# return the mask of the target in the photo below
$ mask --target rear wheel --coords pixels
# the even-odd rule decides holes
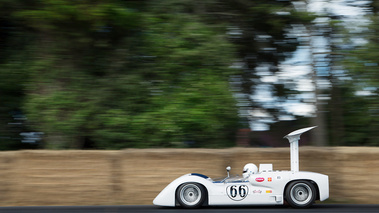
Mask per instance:
[[[295,182],[290,183],[286,189],[285,194],[286,199],[289,205],[295,208],[305,208],[309,207],[313,204],[315,200],[317,195],[316,193],[317,193],[316,189],[314,185],[308,181],[293,181]]]
[[[206,197],[206,192],[205,187],[201,185],[196,183],[183,183],[178,189],[176,193],[176,198],[181,207],[188,208],[197,208],[203,205],[204,202]]]

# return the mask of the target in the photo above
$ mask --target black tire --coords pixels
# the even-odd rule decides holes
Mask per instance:
[[[176,199],[177,201],[180,205],[181,206],[185,208],[198,208],[202,206],[203,205],[206,198],[206,189],[201,184],[193,183],[185,183],[181,185],[180,185],[176,192]]]
[[[289,184],[286,189],[285,193],[285,197],[289,205],[294,208],[306,208],[310,207],[314,203],[317,196],[317,191],[314,185],[308,181],[294,181]]]

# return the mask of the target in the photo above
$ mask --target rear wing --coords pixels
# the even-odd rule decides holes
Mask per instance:
[[[288,139],[290,144],[290,148],[291,164],[291,171],[294,172],[298,172],[299,170],[299,147],[298,143],[300,139],[301,134],[302,134],[318,126],[312,126],[314,127],[303,128],[292,132],[285,136],[283,137]]]

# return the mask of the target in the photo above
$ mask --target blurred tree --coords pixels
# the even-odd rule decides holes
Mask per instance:
[[[28,30],[37,36],[32,43],[33,58],[28,67],[29,80],[27,88],[27,96],[24,108],[29,119],[39,131],[46,132],[45,148],[83,148],[85,141],[91,141],[91,134],[95,131],[94,122],[95,115],[102,111],[102,105],[108,97],[102,96],[108,94],[107,90],[113,90],[110,82],[122,76],[123,71],[134,65],[131,61],[133,46],[137,46],[139,42],[137,36],[140,23],[140,15],[130,9],[120,1],[85,1],[75,2],[62,0],[58,1],[44,0],[32,3],[25,3],[25,7],[15,12],[13,16],[24,23]],[[129,87],[138,90],[139,86],[137,82],[132,82],[137,85]],[[124,95],[131,99],[132,90]],[[126,81],[118,83],[129,83]]]
[[[370,6],[372,11],[368,16],[371,20],[371,22],[368,26],[364,26],[351,35],[346,37],[349,38],[353,48],[350,48],[347,55],[343,62],[352,79],[346,98],[347,105],[344,106],[346,123],[345,121],[346,129],[346,145],[373,145],[378,146],[379,131],[377,131],[379,127],[379,100],[378,96],[379,88],[379,52],[379,44],[378,40],[379,32],[379,18],[377,9],[379,4],[379,1],[372,1]],[[367,42],[357,42],[353,40],[357,38],[363,39]]]
[[[0,69],[4,70],[0,87],[11,98],[6,102],[18,109],[22,108],[34,130],[46,132],[44,147],[55,149],[91,147],[91,148],[116,149],[130,147],[220,147],[233,145],[238,120],[236,104],[229,87],[229,76],[234,73],[230,66],[237,59],[245,64],[241,74],[243,91],[250,95],[258,78],[254,69],[264,63],[270,64],[270,72],[276,72],[278,63],[296,48],[296,38],[288,33],[294,23],[308,23],[313,18],[307,14],[295,11],[290,1],[249,1],[207,0],[199,2],[186,0],[146,1],[100,0],[95,1],[43,0],[36,1],[20,0],[3,0],[0,5],[6,16],[1,18],[0,39],[4,48],[0,52],[2,56]],[[289,92],[282,86],[274,85],[277,95],[284,96]],[[13,107],[2,108],[2,116]],[[271,108],[271,112],[278,114],[278,109]],[[7,78],[15,80],[9,81],[2,80]]]
[[[375,50],[377,34],[376,30],[369,30],[363,21],[360,26],[350,22],[346,22],[345,17],[334,13],[329,13],[324,19],[324,30],[318,30],[326,37],[328,44],[328,51],[323,53],[328,60],[326,62],[327,75],[330,85],[328,89],[324,91],[324,97],[330,97],[330,100],[323,102],[328,104],[324,113],[328,116],[328,128],[330,139],[330,145],[346,145],[350,146],[377,145],[376,139],[378,135],[376,130],[378,126],[378,106],[377,91],[378,85],[374,77],[377,73]],[[361,11],[372,11],[372,7]],[[367,6],[358,4],[356,7],[365,7]],[[374,37],[372,42],[364,43]],[[372,27],[378,24],[373,21]]]
[[[149,8],[136,2],[112,1],[79,1],[81,2],[41,0],[37,2],[18,1],[22,6],[13,11],[12,17],[22,23],[24,28],[22,33],[35,35],[35,39],[29,42],[32,60],[26,63],[28,78],[26,90],[26,98],[23,108],[35,129],[46,133],[45,147],[54,149],[87,147],[109,149],[116,149],[130,147],[174,147],[191,146],[220,147],[233,145],[237,118],[235,102],[229,89],[228,78],[231,73],[230,65],[233,58],[233,49],[226,38],[210,27],[197,20],[196,15],[166,16],[154,12],[154,4]],[[140,8],[145,8],[145,12],[137,12]]]
[[[23,24],[14,19],[13,13],[19,9],[18,5],[20,1],[4,1],[0,1],[0,10],[2,14],[0,18],[0,122],[0,150],[27,148],[28,146],[21,143],[21,139],[20,132],[29,130],[24,123],[25,118],[21,111],[22,106],[25,96],[24,91],[28,76],[27,66],[30,61],[28,48],[30,40],[33,40],[33,35],[26,33]]]
[[[268,75],[273,76],[279,70],[278,65],[295,50],[298,44],[297,35],[290,32],[296,25],[303,24],[308,24],[315,18],[311,14],[303,11],[296,10],[292,1],[266,0],[244,1],[246,0],[208,0],[200,1],[180,0],[168,0],[166,1],[156,1],[155,11],[163,16],[171,14],[178,16],[184,14],[195,14],[204,22],[212,26],[223,34],[227,34],[229,39],[236,47],[237,61],[242,64],[242,71],[236,74],[240,76],[241,86],[242,92],[247,99],[245,108],[262,108],[270,112],[274,117],[278,117],[284,111],[276,106],[265,106],[253,99],[253,95],[261,83],[257,68],[260,67],[268,67]],[[275,96],[280,97],[278,101],[284,100],[291,94],[296,93],[295,89],[289,89],[288,84],[286,87],[281,83],[277,82],[269,85]]]

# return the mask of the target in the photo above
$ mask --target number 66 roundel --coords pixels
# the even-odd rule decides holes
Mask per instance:
[[[227,186],[226,192],[230,199],[237,201],[243,200],[248,194],[248,186],[246,185],[233,185],[228,187]]]

